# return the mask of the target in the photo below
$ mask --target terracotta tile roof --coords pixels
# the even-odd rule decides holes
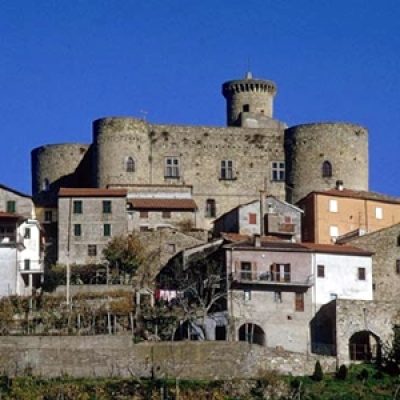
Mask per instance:
[[[135,198],[128,201],[134,209],[142,209],[151,210],[149,209],[158,210],[163,210],[167,209],[172,210],[197,210],[197,205],[193,199],[182,199],[160,198]]]
[[[302,246],[307,248],[315,252],[322,253],[348,254],[353,255],[359,255],[368,256],[374,254],[373,252],[367,251],[357,247],[346,245],[327,244],[307,243],[301,243]]]
[[[124,197],[127,195],[127,191],[124,189],[110,189],[88,188],[60,188],[58,195],[60,197]]]
[[[333,189],[329,189],[322,191],[316,191],[310,193],[302,199],[296,203],[301,203],[302,200],[313,194],[327,195],[330,196],[343,197],[360,199],[365,200],[370,200],[383,202],[396,204],[400,204],[400,198],[387,195],[375,192],[367,191],[359,191],[343,188],[343,190],[339,190],[335,188],[331,188]]]
[[[12,219],[16,220],[24,218],[22,216],[14,213],[11,213],[0,211],[0,219]]]

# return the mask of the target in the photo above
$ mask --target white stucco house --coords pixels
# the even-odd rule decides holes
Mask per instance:
[[[40,287],[43,279],[43,274],[44,270],[42,236],[40,225],[36,219],[30,218],[26,218],[14,213],[0,212],[0,297],[11,295],[31,295],[33,289]]]

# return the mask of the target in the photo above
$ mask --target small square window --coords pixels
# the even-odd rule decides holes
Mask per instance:
[[[103,204],[102,210],[103,208],[103,214],[111,214],[112,212],[112,202],[109,200],[104,200],[102,204]]]
[[[147,218],[146,219],[149,217],[149,212],[147,211],[140,211],[139,213],[139,217],[143,219]]]
[[[26,239],[30,239],[31,237],[31,229],[29,228],[25,228],[24,234],[24,238]]]
[[[383,209],[380,207],[376,207],[375,209],[375,213],[376,219],[383,219]]]
[[[10,213],[15,213],[16,211],[16,203],[17,202],[9,200],[11,201],[7,201],[6,206],[7,212]]]
[[[325,276],[325,266],[323,265],[318,265],[317,268],[317,277],[320,278],[324,278]]]
[[[366,280],[366,269],[363,267],[359,267],[358,270],[358,279],[361,280]]]
[[[249,224],[253,224],[253,225],[257,224],[257,215],[254,213],[249,213],[248,216]]]
[[[330,199],[329,202],[329,211],[334,213],[338,212],[338,204],[337,200],[333,199]]]
[[[162,218],[167,219],[171,218],[171,212],[169,211],[162,211]]]
[[[91,257],[96,257],[97,255],[97,246],[92,244],[88,245],[88,256]]]
[[[82,214],[82,201],[80,200],[75,200],[73,203],[73,213],[76,214]]]
[[[103,236],[107,236],[105,237],[111,236],[111,224],[104,224],[103,227]]]
[[[74,224],[74,236],[80,237],[81,235],[81,224]]]

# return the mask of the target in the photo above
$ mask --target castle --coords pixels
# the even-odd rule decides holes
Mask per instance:
[[[358,125],[346,123],[314,123],[290,127],[273,117],[273,102],[278,88],[273,81],[253,78],[252,73],[247,73],[244,79],[225,82],[222,86],[222,93],[226,100],[227,110],[227,127],[219,127],[152,124],[142,119],[126,117],[106,117],[94,121],[92,143],[45,144],[32,151],[32,193],[37,204],[55,204],[59,187],[90,188],[126,188],[129,195],[147,198],[192,199],[197,205],[196,228],[209,229],[214,218],[235,207],[258,198],[261,191],[276,197],[294,203],[313,190],[322,190],[332,187],[338,179],[343,181],[348,189],[368,190],[368,134],[366,129]]]

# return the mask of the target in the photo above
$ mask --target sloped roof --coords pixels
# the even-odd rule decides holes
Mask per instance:
[[[135,198],[127,200],[129,204],[130,203],[134,209],[153,210],[188,210],[192,211],[197,209],[197,205],[193,199],[188,199],[166,198]]]
[[[11,213],[0,211],[0,219],[4,219],[15,220],[23,219],[24,217],[20,215],[13,213]]]
[[[22,197],[31,198],[31,196],[29,195],[16,190],[3,184],[0,184],[0,189],[2,189],[13,193],[17,195]]]
[[[127,191],[124,189],[110,189],[88,188],[60,188],[58,195],[60,197],[124,197],[127,195]]]

